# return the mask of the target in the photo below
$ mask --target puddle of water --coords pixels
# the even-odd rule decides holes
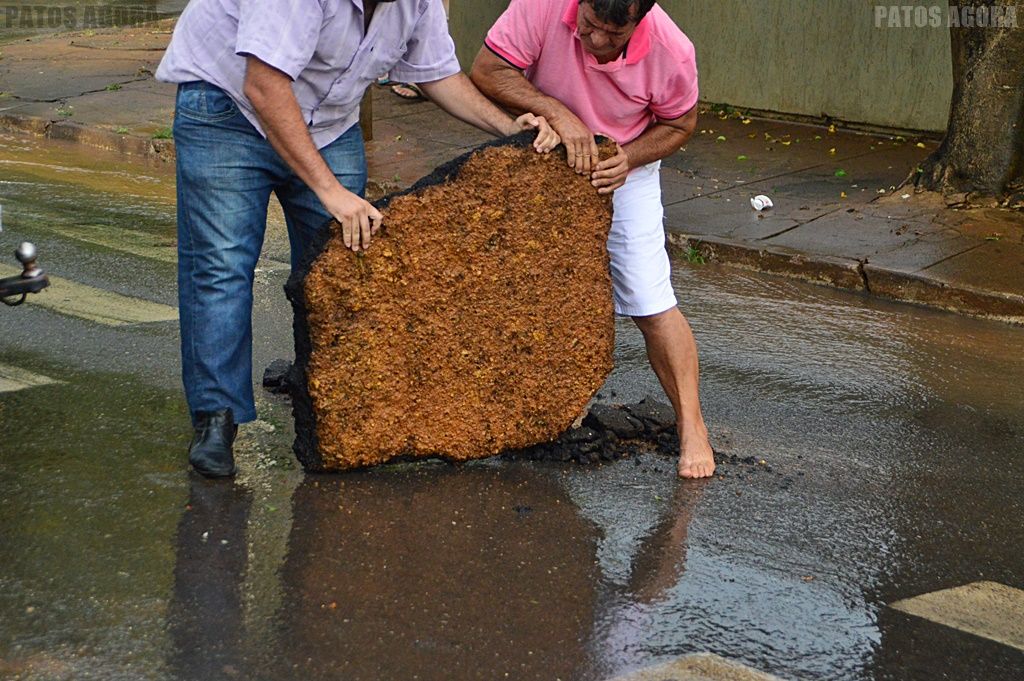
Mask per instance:
[[[58,200],[66,198],[66,194],[53,185],[74,186],[112,199],[110,207],[115,208],[122,202],[130,203],[135,199],[173,207],[174,197],[174,165],[160,160],[135,159],[126,163],[124,156],[116,153],[82,146],[76,143],[42,139],[23,134],[0,132],[0,168],[2,172],[0,187],[6,193],[21,188],[38,194],[38,198]]]

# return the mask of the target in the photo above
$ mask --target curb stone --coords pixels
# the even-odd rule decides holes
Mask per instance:
[[[804,253],[783,247],[757,244],[727,239],[670,232],[668,236],[669,248],[679,255],[692,248],[707,260],[742,269],[764,272],[856,292],[865,292],[895,301],[925,306],[1017,325],[1024,325],[1024,296],[982,289],[944,281],[926,274],[899,271],[852,259]]]
[[[746,242],[716,237],[694,236],[669,231],[668,243],[677,254],[693,248],[708,261],[717,261],[734,267],[777,274],[813,283],[823,284],[851,291],[868,291],[860,260],[810,254],[779,246],[757,245]]]
[[[979,316],[1017,325],[1024,325],[1024,296],[989,290],[983,290],[963,284],[955,284],[919,274],[902,272],[866,263],[863,268],[869,281],[872,293],[896,300],[940,308],[948,311]]]
[[[151,139],[129,134],[122,134],[71,121],[46,119],[34,116],[26,116],[13,113],[0,113],[0,131],[27,133],[48,139],[66,141],[116,152],[129,156],[155,159],[172,162],[176,159],[173,139]]]

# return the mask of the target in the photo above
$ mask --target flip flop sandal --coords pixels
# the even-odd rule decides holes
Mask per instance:
[[[414,84],[395,82],[391,84],[391,91],[396,95],[404,99],[411,100],[425,100],[426,98],[419,89]]]

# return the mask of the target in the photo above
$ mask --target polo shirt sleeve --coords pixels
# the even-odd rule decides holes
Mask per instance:
[[[548,10],[552,4],[558,4],[548,0],[512,0],[509,6],[490,29],[485,39],[485,44],[496,54],[517,68],[524,70],[531,66],[539,57],[543,43],[544,25],[550,14]]]
[[[411,36],[406,44],[406,52],[390,72],[391,79],[402,82],[420,83],[440,80],[460,72],[461,68],[456,56],[454,43],[449,33],[446,15],[441,0],[427,0],[426,8],[418,20]]]
[[[650,109],[659,120],[670,120],[679,118],[691,110],[697,103],[699,98],[698,75],[693,47],[689,44],[689,49],[680,51],[667,65],[666,72],[660,82],[664,82],[664,87],[659,89],[650,105]]]
[[[246,0],[239,3],[239,21],[234,53],[243,56],[253,56],[288,75],[294,81],[310,62],[317,46],[324,17],[321,5],[317,0]]]

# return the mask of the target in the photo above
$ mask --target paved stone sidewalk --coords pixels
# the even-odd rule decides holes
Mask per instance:
[[[663,162],[663,189],[669,240],[693,262],[714,261],[961,312],[1024,323],[1024,214],[997,209],[951,210],[933,196],[898,188],[914,167],[936,147],[936,141],[870,135],[708,111],[701,116],[698,133],[683,150]],[[173,144],[169,138],[175,88],[152,78],[174,23],[170,21],[140,27],[37,38],[0,46],[0,129],[13,129],[169,161],[173,159]],[[489,138],[486,134],[453,120],[429,103],[403,101],[382,88],[373,88],[373,141],[367,144],[373,193],[409,185],[440,163]],[[752,210],[749,199],[758,194],[770,195],[776,207],[761,213]]]

